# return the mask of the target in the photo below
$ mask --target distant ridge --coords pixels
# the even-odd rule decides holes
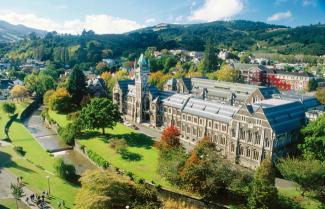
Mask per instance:
[[[28,35],[32,33],[34,33],[38,36],[43,36],[47,33],[46,31],[30,28],[23,25],[14,25],[9,23],[5,21],[0,20],[0,43],[9,42],[14,42],[23,38]]]

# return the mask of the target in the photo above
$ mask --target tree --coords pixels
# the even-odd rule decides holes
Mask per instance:
[[[271,160],[265,160],[261,163],[260,167],[257,168],[251,187],[250,196],[249,194],[248,204],[249,208],[254,209],[270,209],[277,208],[277,190],[275,186],[274,187],[275,179],[275,173]]]
[[[18,209],[18,201],[24,196],[23,185],[20,183],[15,184],[11,183],[11,194],[12,194],[16,201],[16,205],[17,209]]]
[[[164,177],[172,184],[176,185],[181,186],[182,182],[181,176],[179,175],[181,170],[183,167],[188,156],[184,148],[180,146],[178,147],[171,147],[167,149],[160,149],[159,152],[158,166],[157,170],[160,175]]]
[[[104,73],[104,72],[109,70],[109,68],[106,62],[99,62],[96,66],[96,72],[97,74],[101,74]]]
[[[70,94],[72,97],[72,101],[77,105],[79,105],[87,91],[86,86],[86,79],[84,74],[80,68],[79,66],[75,66],[72,71],[69,77],[67,85],[67,89]]]
[[[16,106],[15,103],[5,102],[4,104],[3,102],[2,109],[3,111],[9,115],[13,115],[14,114],[16,110]]]
[[[43,74],[39,74],[33,73],[33,74],[26,76],[24,81],[27,88],[30,92],[35,92],[36,94],[36,96],[40,97],[44,95],[45,92],[51,89],[54,89],[55,85],[55,81],[51,76]]]
[[[27,88],[25,86],[15,85],[10,91],[10,95],[12,99],[16,99],[22,101],[27,97],[28,97],[29,94]]]
[[[318,86],[318,82],[314,79],[311,79],[308,84],[308,91],[315,91],[316,90]]]
[[[237,83],[242,82],[242,79],[240,71],[235,69],[228,65],[223,65],[220,70],[219,69],[216,73],[216,76],[217,80],[221,81],[232,82]]]
[[[243,63],[250,63],[252,54],[250,52],[246,52],[240,56],[240,62]]]
[[[90,104],[89,104],[81,110],[80,117],[81,122],[85,128],[90,129],[102,129],[102,133],[105,134],[105,128],[114,128],[117,122],[118,122],[122,121],[121,114],[117,105],[112,102],[111,100],[104,98],[95,98],[91,100]]]
[[[316,121],[312,122],[311,122],[304,128],[301,131],[304,137],[304,142],[297,147],[302,151],[304,157],[308,159],[314,159],[322,161],[325,161],[325,127],[325,115],[321,115]]]
[[[325,88],[318,88],[316,92],[316,98],[323,104],[325,104]]]
[[[84,176],[80,179],[82,186],[77,195],[76,200],[75,208],[82,209],[125,209],[127,205],[131,208],[135,208],[140,209],[145,208],[156,209],[160,208],[161,204],[158,198],[155,190],[148,187],[144,185],[137,185],[132,182],[125,177],[116,175],[111,172],[96,170],[98,171],[87,171]]]
[[[180,173],[182,180],[183,187],[188,190],[192,192],[197,192],[203,197],[208,200],[212,201],[221,194],[224,196],[226,195],[228,191],[232,191],[241,195],[243,194],[237,191],[240,189],[233,183],[239,177],[244,180],[240,186],[247,188],[250,182],[250,178],[246,174],[242,173],[237,169],[231,165],[231,163],[221,157],[219,152],[214,144],[209,137],[205,137],[199,141],[196,146],[192,151],[190,157],[186,161],[184,166]]]
[[[172,125],[166,127],[163,132],[160,139],[157,143],[157,147],[161,149],[174,147],[178,147],[181,145],[180,142],[179,135],[180,137],[180,132],[176,126]]]
[[[289,158],[281,159],[277,166],[282,175],[287,179],[295,182],[300,185],[302,192],[302,196],[304,196],[305,192],[311,191],[315,191],[321,193],[325,196],[325,164],[318,160],[301,159]]]
[[[48,103],[50,109],[60,112],[66,112],[70,111],[73,107],[72,106],[71,97],[68,91],[64,88],[58,88],[57,90],[53,92],[49,98]]]
[[[74,182],[77,180],[76,170],[74,166],[74,165],[65,163],[63,158],[61,156],[60,158],[56,158],[53,164],[54,170],[56,171],[57,175],[66,180]]]
[[[216,53],[217,53],[215,48],[211,40],[209,39],[206,43],[205,48],[203,62],[203,73],[206,73],[216,71],[218,67],[218,59]]]

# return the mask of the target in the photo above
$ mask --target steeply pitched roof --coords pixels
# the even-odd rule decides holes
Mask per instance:
[[[259,107],[261,107],[269,123],[274,131],[279,134],[293,130],[297,130],[304,124],[305,120],[305,112],[304,107],[302,103],[297,101],[282,100],[278,99],[271,99],[267,100],[264,100],[258,103],[252,105],[255,110]]]
[[[127,91],[128,89],[128,85],[135,85],[135,80],[121,80],[117,82],[117,83],[122,91]]]

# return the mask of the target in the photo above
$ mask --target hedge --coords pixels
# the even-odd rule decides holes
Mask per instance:
[[[109,168],[110,165],[109,162],[102,158],[101,156],[89,149],[87,149],[86,152],[89,158],[93,161],[99,166],[105,169]]]

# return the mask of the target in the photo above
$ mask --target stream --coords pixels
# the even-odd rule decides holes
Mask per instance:
[[[44,149],[56,157],[58,156],[63,157],[66,163],[72,164],[75,166],[77,174],[80,175],[87,170],[92,169],[97,169],[97,167],[85,157],[78,152],[72,149],[73,147],[66,145],[57,133],[51,129],[47,128],[44,124],[43,119],[41,115],[42,109],[44,107],[41,106],[30,115],[24,122],[25,127],[28,129],[33,136]]]

